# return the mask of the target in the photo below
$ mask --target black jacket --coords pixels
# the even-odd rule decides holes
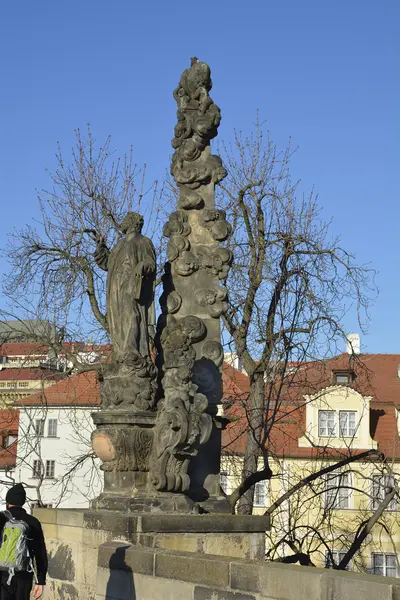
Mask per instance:
[[[48,564],[48,559],[42,527],[39,521],[33,516],[29,514],[21,507],[12,507],[9,510],[13,517],[27,523],[29,527],[28,536],[28,548],[31,554],[34,558],[35,566],[35,570],[38,579],[37,583],[45,586]],[[2,531],[7,519],[3,512],[0,512],[0,540],[2,535]],[[21,572],[16,574],[16,576],[26,576],[27,573]]]

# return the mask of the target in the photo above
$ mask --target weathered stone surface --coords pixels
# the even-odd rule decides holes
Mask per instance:
[[[162,550],[171,550],[181,552],[186,552],[195,553],[199,552],[199,540],[198,536],[190,535],[180,533],[175,535],[171,534],[163,535],[165,536],[159,534],[155,536],[155,547]]]
[[[245,594],[238,592],[232,592],[228,591],[209,588],[196,586],[194,590],[193,600],[256,600],[256,596],[252,595]]]
[[[75,563],[73,559],[72,550],[71,546],[67,542],[55,544],[50,542],[47,546],[49,564],[48,569],[48,573],[51,578],[63,581],[74,581],[76,572],[75,569]]]
[[[229,562],[221,558],[207,557],[195,555],[173,553],[164,553],[158,552],[155,556],[155,576],[161,577],[213,586],[227,587],[229,582]]]
[[[321,576],[326,570],[307,567],[294,567],[297,571],[291,571],[289,576],[288,565],[276,563],[269,563],[259,570],[260,584],[260,590],[264,595],[276,598],[282,598],[286,600],[298,600],[300,597],[308,600],[320,600],[321,582]],[[296,583],[294,586],[292,578],[294,575],[296,579]]]
[[[262,563],[256,564],[255,563],[247,564],[242,561],[240,562],[231,562],[230,567],[230,588],[250,592],[261,592],[261,570],[263,565]]]
[[[103,598],[106,600],[136,600],[134,577],[133,573],[129,571],[114,570],[110,572],[110,570],[101,568],[98,572],[96,587],[96,598]],[[84,600],[80,596],[79,600]]]
[[[191,67],[183,73],[174,95],[178,108],[177,114],[178,120],[172,145],[175,151],[172,158],[171,171],[179,189],[178,209],[171,213],[162,233],[168,238],[166,265],[163,277],[163,293],[160,299],[162,314],[158,322],[156,339],[161,396],[157,420],[155,440],[163,439],[155,444],[152,476],[157,489],[188,493],[193,500],[201,504],[204,511],[230,512],[230,507],[220,491],[219,479],[221,436],[216,417],[222,396],[222,382],[220,370],[224,358],[220,337],[220,316],[227,308],[227,291],[221,283],[227,276],[233,255],[217,243],[226,239],[230,231],[224,212],[215,209],[215,186],[227,175],[219,157],[210,154],[210,142],[216,135],[221,116],[220,111],[209,95],[212,86],[209,66],[193,58]]]
[[[384,577],[380,577],[369,575],[361,575],[354,573],[340,572],[331,570],[329,571],[324,571],[321,577],[321,586],[319,600],[344,599],[346,598],[355,599],[373,598],[375,600],[400,600],[400,581],[395,579]]]
[[[115,538],[121,537],[129,540],[130,534],[137,532],[138,522],[138,517],[125,515],[117,511],[96,511],[86,511],[84,514],[84,528],[100,531],[108,531],[112,532]]]
[[[98,560],[98,566],[105,568],[109,567],[110,570],[129,571],[136,573],[140,573],[152,575],[154,570],[154,553],[143,548],[139,549],[130,545],[117,542],[108,542],[99,547]]]
[[[203,514],[201,515],[142,515],[140,522],[141,531],[146,532],[208,532],[212,533],[255,532],[264,532],[268,530],[270,522],[269,517],[265,516],[225,515],[211,515]]]
[[[80,595],[80,591],[74,585],[64,582],[60,582],[50,581],[46,588],[46,598],[62,600],[81,600],[82,596]],[[94,600],[95,598],[94,593],[86,596],[87,600]]]
[[[37,517],[40,521],[42,523],[51,524],[55,524],[57,523],[57,519],[58,509],[52,508],[54,509],[35,508],[33,512],[33,515]]]
[[[58,525],[67,526],[78,527],[82,527],[84,522],[84,516],[85,510],[76,509],[72,510],[68,509],[58,509],[56,515],[56,521]],[[47,517],[46,520],[47,523]]]

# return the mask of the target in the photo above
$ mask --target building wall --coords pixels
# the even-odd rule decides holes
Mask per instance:
[[[272,514],[272,528],[267,537],[267,544],[270,549],[280,540],[289,529],[296,531],[296,537],[303,542],[302,551],[306,552],[308,546],[313,548],[312,560],[318,566],[325,566],[327,550],[324,544],[336,553],[343,553],[350,545],[361,523],[373,515],[374,476],[379,477],[384,473],[398,481],[400,476],[400,463],[391,460],[383,467],[381,460],[350,463],[344,470],[320,478],[294,495]],[[377,444],[370,436],[370,403],[371,399],[346,386],[331,386],[312,397],[306,397],[306,432],[299,440],[298,456],[285,456],[283,452],[272,460],[271,468],[275,475],[272,480],[258,483],[255,498],[254,514],[261,514],[288,489],[306,477],[348,456],[350,452],[377,449]],[[393,563],[395,559],[396,576],[400,577],[400,499],[398,496],[368,537],[360,552],[351,563],[351,570],[368,573],[374,566],[374,555],[384,555],[385,567],[390,573],[394,573]],[[233,492],[240,480],[242,461],[241,457],[225,456],[222,461],[222,483],[227,493]],[[320,410],[334,412],[336,421],[336,429],[330,435],[321,437],[318,427]],[[342,435],[339,420],[340,411],[356,413],[356,430],[353,436]],[[282,543],[275,557],[293,554],[292,550]],[[340,473],[349,478],[335,481],[331,478]],[[336,505],[329,507],[333,496]],[[310,458],[301,458],[302,454],[309,454]],[[321,456],[314,456],[319,447]],[[329,457],[334,451],[336,458]],[[337,484],[341,490],[334,491]]]
[[[3,469],[5,468],[0,468],[0,511],[5,510],[6,506],[5,497],[8,490],[14,483],[15,479],[15,469],[13,468]]]
[[[44,388],[54,385],[54,381],[50,380],[29,380],[28,378],[24,380],[12,380],[12,372],[10,375],[10,380],[4,380],[0,381],[0,408],[4,408],[29,396],[40,391]]]
[[[334,488],[335,483],[322,477],[314,483],[312,489],[308,486],[297,492],[287,501],[271,514],[272,529],[267,535],[267,550],[277,543],[289,529],[296,530],[297,539],[303,540],[303,552],[309,547],[313,547],[312,560],[317,567],[324,567],[326,562],[326,546],[335,552],[342,553],[349,547],[361,523],[369,519],[373,515],[372,504],[373,490],[372,485],[373,475],[382,475],[382,466],[372,461],[351,464],[347,469],[351,478],[345,508],[327,508],[327,486]],[[373,554],[392,556],[396,557],[396,577],[400,577],[400,501],[395,502],[383,515],[350,565],[350,569],[357,572],[373,572]],[[267,508],[291,487],[304,478],[337,461],[327,460],[287,458],[273,461],[272,472],[278,475],[269,481],[260,482],[256,485],[264,490],[255,494],[254,514],[263,515]],[[240,481],[242,458],[230,456],[222,459],[222,485],[228,494],[234,490]],[[282,544],[273,558],[291,555],[294,551]],[[391,468],[395,478],[400,478],[400,464],[394,463]],[[387,568],[389,574],[394,575],[393,569],[389,567],[389,557]],[[302,538],[309,536],[309,546]],[[334,498],[339,504],[339,497]],[[318,542],[320,536],[323,541]]]
[[[91,417],[93,407],[52,407],[21,407],[20,412],[16,474],[16,480],[25,484],[29,499],[29,505],[36,504],[40,500],[42,504],[65,508],[85,508],[89,506],[90,500],[99,495],[102,489],[103,474],[99,469],[99,460],[87,457],[91,452],[90,436],[94,427]],[[49,420],[57,420],[57,429],[56,436],[49,436]],[[44,421],[43,436],[36,434],[37,421]],[[36,462],[36,470],[41,469],[35,478],[33,470],[34,462],[39,460],[40,468]],[[51,464],[47,461],[54,461],[54,474],[53,476]]]

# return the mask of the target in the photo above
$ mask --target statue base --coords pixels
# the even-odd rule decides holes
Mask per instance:
[[[117,511],[124,514],[178,514],[198,514],[202,511],[199,506],[187,496],[183,494],[171,493],[156,493],[151,494],[142,492],[137,493],[133,492],[134,495],[130,496],[113,492],[104,492],[90,504],[92,509],[102,511]]]
[[[104,492],[92,502],[92,509],[116,511],[126,514],[131,513],[201,514],[208,513],[231,514],[231,507],[221,492],[219,477],[219,456],[221,441],[221,430],[225,424],[222,419],[214,416],[212,433],[206,445],[207,452],[194,458],[190,474],[191,484],[187,493],[177,492],[159,491],[154,487],[150,470],[156,419],[156,413],[152,411],[133,412],[132,410],[104,409],[92,415],[96,428],[92,435],[92,444],[97,456],[103,460],[104,482]]]

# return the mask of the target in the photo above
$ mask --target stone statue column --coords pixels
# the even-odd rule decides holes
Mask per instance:
[[[226,309],[227,292],[224,284],[232,258],[231,252],[218,244],[227,238],[231,230],[224,212],[215,208],[215,187],[227,174],[220,158],[210,153],[210,140],[216,136],[221,117],[220,110],[208,94],[212,87],[209,65],[192,58],[192,66],[183,73],[174,94],[178,107],[178,120],[172,145],[175,151],[172,158],[171,172],[179,189],[177,210],[171,214],[164,228],[164,235],[168,238],[167,261],[163,280],[164,290],[160,300],[162,312],[158,325],[159,373],[166,403],[172,404],[177,395],[173,388],[188,386],[188,377],[193,388],[191,398],[198,397],[197,420],[202,413],[203,428],[198,430],[196,451],[192,453],[185,485],[189,496],[202,505],[205,510],[229,510],[220,490],[220,455],[222,419],[218,417],[218,407],[222,398],[222,382],[221,369],[224,355],[220,337],[220,316]],[[178,354],[186,341],[191,349],[186,360]],[[179,464],[170,469],[173,478],[172,471],[179,472]],[[191,406],[188,397],[180,399]],[[175,338],[180,340],[173,348]]]
[[[150,239],[142,235],[143,217],[137,213],[129,212],[120,225],[123,235],[114,248],[108,249],[103,239],[98,237],[94,257],[99,267],[107,272],[107,319],[112,346],[111,360],[103,365],[100,382],[101,411],[92,415],[97,428],[92,435],[92,444],[95,454],[103,460],[104,482],[104,492],[93,504],[99,508],[111,508],[117,510],[135,510],[134,498],[142,493],[144,497],[151,497],[148,473],[153,439],[153,431],[156,415],[156,370],[150,356],[149,341],[149,313],[153,309],[156,266],[156,257],[154,247]],[[143,499],[138,506],[143,509]]]

